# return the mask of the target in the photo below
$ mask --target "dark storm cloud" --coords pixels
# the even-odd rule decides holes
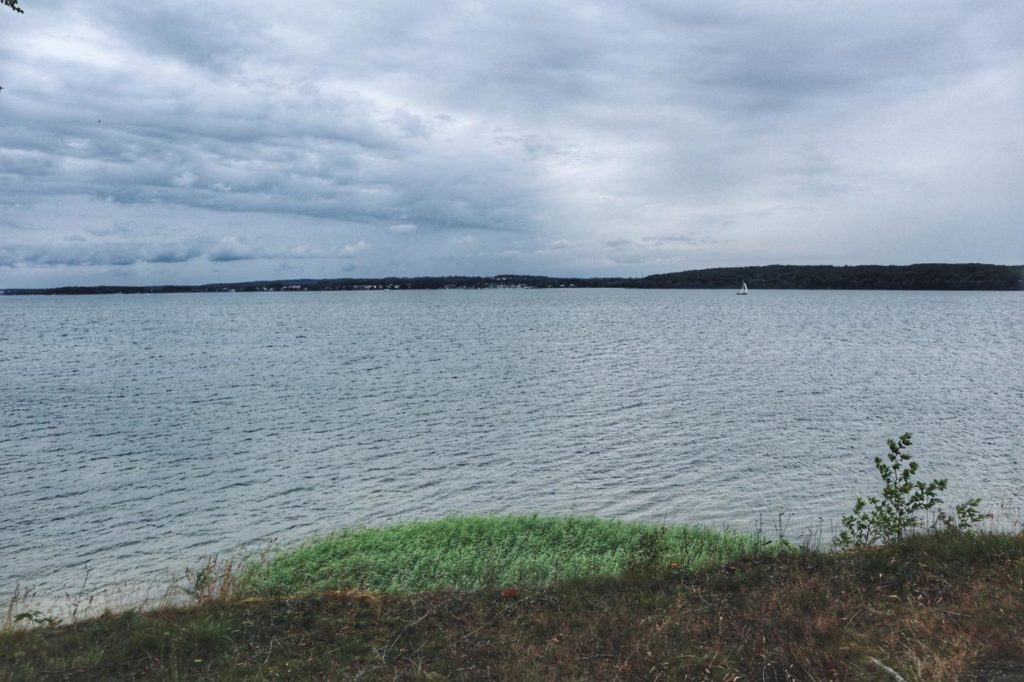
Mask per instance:
[[[292,7],[230,0],[199,4],[110,1],[91,8],[68,2],[39,4],[24,15],[2,16],[0,125],[0,264],[28,279],[34,266],[113,264],[235,263],[294,258],[303,250],[363,274],[546,269],[591,274],[686,267],[757,262],[905,262],[909,260],[1024,261],[1020,185],[1024,175],[1023,6],[1011,0],[885,3],[612,2],[483,4],[389,0],[362,5],[315,2]],[[147,246],[158,226],[177,232],[170,251]],[[126,224],[129,233],[71,241],[66,237]],[[89,225],[57,211],[72,206],[88,216]]]

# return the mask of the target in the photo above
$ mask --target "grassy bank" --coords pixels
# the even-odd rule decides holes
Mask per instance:
[[[470,590],[508,586],[534,587],[577,578],[620,575],[630,570],[660,566],[694,570],[766,551],[765,545],[752,536],[691,526],[667,526],[578,517],[509,516],[505,517],[461,517],[342,532],[314,540],[252,566],[239,577],[239,589],[247,595],[294,595],[333,589],[358,589],[377,592],[411,592],[435,590]]]
[[[888,666],[908,680],[1020,679],[1024,672],[1024,534],[944,533],[913,536],[891,546],[846,552],[795,551],[771,554],[757,550],[753,538],[587,520],[509,518],[456,520],[339,534],[281,554],[240,580],[233,598],[207,599],[193,607],[109,615],[73,624],[0,633],[0,680],[69,679],[502,679],[506,680],[587,679],[802,680],[895,679],[880,666]],[[569,569],[551,570],[523,556],[546,551],[551,567],[566,557],[590,576],[573,578]],[[440,582],[451,579],[449,590],[368,592],[369,584],[391,588]],[[511,576],[522,576],[515,594],[500,592]],[[406,584],[392,562],[419,576]],[[486,586],[480,589],[455,589],[461,580]],[[523,540],[524,524],[538,537]],[[472,578],[474,568],[491,579]],[[420,566],[433,557],[436,569]]]

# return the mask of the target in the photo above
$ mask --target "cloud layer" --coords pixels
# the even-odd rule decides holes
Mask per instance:
[[[534,272],[544,274],[641,274],[715,265],[948,261],[1024,262],[1024,37],[1024,6],[1012,0],[837,4],[831,3],[669,2],[480,3],[390,0],[369,4],[311,2],[282,13],[279,3],[227,0],[198,4],[111,1],[92,7],[60,0],[0,17],[0,287],[150,280],[155,283],[253,277]]]

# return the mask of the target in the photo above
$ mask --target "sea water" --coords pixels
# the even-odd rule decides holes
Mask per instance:
[[[948,499],[1013,500],[1024,479],[1024,292],[755,291],[744,297],[717,290],[488,289],[431,291],[0,297],[0,594],[28,585],[43,593],[75,592],[80,585],[167,583],[167,576],[210,554],[226,555],[275,540],[285,544],[341,527],[460,514],[583,514],[631,520],[699,523],[725,528],[828,535],[856,498],[880,488],[871,458],[886,451],[885,440],[910,430],[923,478],[949,477]]]

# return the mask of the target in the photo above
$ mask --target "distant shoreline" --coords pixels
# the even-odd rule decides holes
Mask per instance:
[[[124,286],[72,286],[45,288],[16,288],[0,290],[0,295],[67,295],[306,291],[479,289],[492,288],[605,288],[676,289],[738,289],[743,281],[752,289],[912,290],[1024,291],[1024,265],[1013,266],[971,263],[958,264],[919,264],[900,266],[861,265],[855,266],[801,265],[777,265],[705,269],[653,275],[637,278],[612,277],[580,278],[506,274],[487,277],[455,276],[270,280],[192,285]]]

